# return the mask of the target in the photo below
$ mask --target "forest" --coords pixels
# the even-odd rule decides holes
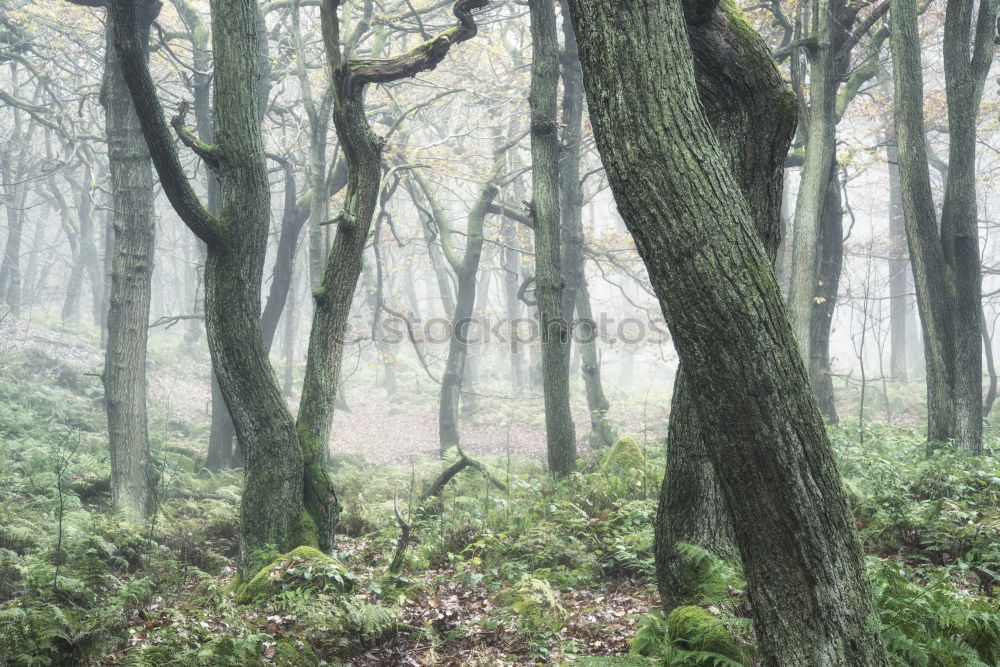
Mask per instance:
[[[593,667],[994,667],[1000,664],[1000,360],[1000,66],[1000,0],[0,0],[0,666],[589,665]]]

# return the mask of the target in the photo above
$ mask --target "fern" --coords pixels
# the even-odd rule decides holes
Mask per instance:
[[[749,662],[743,649],[739,646],[725,622],[700,607],[685,606],[674,609],[666,618],[660,611],[655,611],[642,619],[632,645],[631,653],[639,655],[660,658],[665,666],[688,665],[699,667],[742,667]]]
[[[691,602],[710,603],[725,598],[729,587],[742,588],[744,584],[737,568],[711,552],[697,545],[680,542],[674,546],[680,562],[679,567],[685,595]]]
[[[890,658],[894,664],[919,667],[1000,664],[1000,612],[995,603],[957,592],[940,573],[919,585],[911,582],[895,567],[884,565],[876,574],[876,590],[883,636]]]

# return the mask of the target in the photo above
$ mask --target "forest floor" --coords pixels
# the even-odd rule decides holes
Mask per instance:
[[[693,590],[685,615],[662,616],[654,579],[653,524],[663,461],[668,389],[639,388],[612,395],[613,417],[622,436],[612,449],[593,452],[582,446],[577,473],[558,483],[545,474],[542,404],[534,397],[502,398],[503,387],[488,387],[461,424],[467,452],[486,465],[501,488],[472,468],[456,476],[437,498],[423,496],[445,464],[437,455],[435,392],[418,374],[401,375],[393,398],[374,378],[351,377],[347,396],[351,411],[336,414],[330,471],[343,505],[334,559],[318,554],[278,554],[260,570],[265,587],[251,595],[232,583],[238,546],[241,470],[211,473],[203,467],[208,431],[208,389],[201,357],[191,355],[188,345],[155,332],[149,362],[150,434],[161,499],[147,526],[122,523],[108,511],[108,457],[100,379],[102,356],[94,336],[10,319],[0,322],[0,665],[367,665],[518,665],[571,663],[598,666],[722,664],[748,667],[758,660],[740,568],[693,546],[683,551]],[[829,432],[868,556],[882,629],[894,665],[1000,665],[1000,460],[991,457],[971,458],[946,448],[927,459],[920,425],[845,422]],[[904,394],[892,408],[904,423],[915,409]],[[1000,435],[989,427],[986,446],[995,452]],[[400,517],[410,525],[410,541],[402,543]],[[401,568],[392,573],[390,563],[402,545]],[[707,635],[723,640],[700,648],[696,640]],[[587,414],[577,409],[578,429],[587,427]],[[877,398],[867,414],[878,415]]]

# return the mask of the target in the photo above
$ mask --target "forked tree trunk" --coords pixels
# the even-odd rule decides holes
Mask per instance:
[[[940,442],[951,441],[970,454],[982,452],[982,391],[981,282],[975,194],[975,123],[985,80],[992,62],[998,0],[982,1],[974,30],[972,24],[974,2],[970,0],[950,0],[947,5],[944,44],[946,89],[949,112],[950,159],[944,204],[939,234],[929,175],[923,116],[923,80],[916,6],[905,0],[892,0],[893,28],[891,38],[895,92],[895,123],[905,224],[923,333],[927,381],[929,451]]]
[[[184,222],[206,243],[206,329],[216,375],[245,454],[245,481],[240,510],[241,535],[239,575],[250,575],[264,552],[316,541],[303,517],[303,464],[293,421],[279,389],[262,340],[260,325],[260,293],[270,216],[270,195],[260,128],[258,28],[257,5],[250,0],[211,3],[215,70],[215,143],[206,145],[183,126],[183,117],[173,119],[182,140],[217,171],[221,195],[220,217],[215,217],[202,206],[184,175],[142,52],[144,47],[136,32],[136,6],[129,0],[114,0],[110,3],[115,43],[130,92],[165,193]]]
[[[729,507],[752,600],[760,646],[767,665],[885,665],[861,548],[818,408],[783,305],[769,254],[758,231],[752,205],[743,194],[719,140],[706,121],[697,86],[681,0],[646,3],[608,3],[601,0],[570,0],[595,135],[618,205],[646,265],[684,366],[705,443]],[[757,39],[731,0],[726,0],[721,9],[743,38]],[[715,3],[693,3],[699,16],[713,17]],[[788,139],[766,146],[783,162]],[[792,116],[793,97],[785,92],[780,110]]]

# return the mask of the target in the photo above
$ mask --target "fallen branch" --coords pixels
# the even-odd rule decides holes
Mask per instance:
[[[444,488],[458,473],[467,468],[474,468],[480,472],[495,486],[506,493],[508,487],[492,475],[484,464],[469,457],[458,447],[460,459],[444,470],[438,477],[425,491],[420,499],[423,503],[432,498],[438,496]]]
[[[165,491],[160,499],[165,500],[177,499],[198,501],[207,500],[216,500],[237,504],[238,499],[226,495],[216,494],[206,494],[190,492],[175,488],[170,488]]]

